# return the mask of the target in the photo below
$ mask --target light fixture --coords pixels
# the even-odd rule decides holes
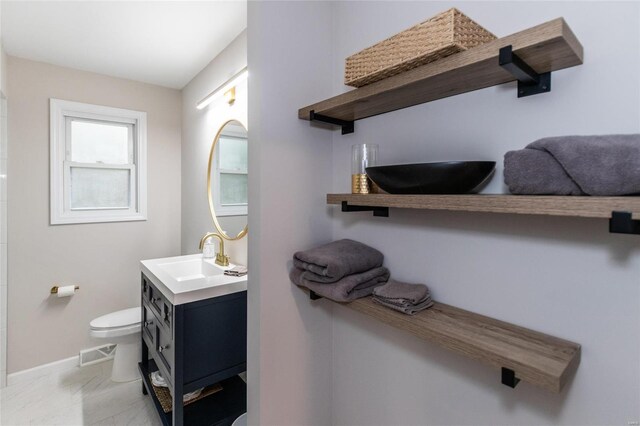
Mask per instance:
[[[231,105],[235,99],[235,86],[246,79],[248,75],[247,67],[245,67],[239,71],[228,80],[208,95],[197,104],[197,109],[203,109],[212,102],[218,97],[224,94],[228,101]],[[228,95],[226,94],[229,92],[233,92]]]
[[[231,105],[235,102],[236,98],[236,87],[234,86],[228,90],[224,93],[224,97],[226,101],[229,105]]]

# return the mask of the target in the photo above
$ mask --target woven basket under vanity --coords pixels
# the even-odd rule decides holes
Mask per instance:
[[[345,84],[354,87],[361,87],[442,58],[458,52],[472,48],[496,39],[494,35],[469,18],[457,9],[452,8],[389,38],[346,58],[345,71]]]

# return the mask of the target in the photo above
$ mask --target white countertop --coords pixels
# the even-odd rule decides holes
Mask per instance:
[[[173,305],[178,305],[230,294],[247,290],[247,284],[248,274],[242,277],[224,276],[223,271],[233,268],[234,264],[224,267],[215,264],[214,259],[203,259],[202,254],[191,255],[145,260],[141,261],[141,269],[144,274]]]

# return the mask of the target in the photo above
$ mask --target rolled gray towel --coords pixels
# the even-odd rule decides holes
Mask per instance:
[[[419,304],[416,305],[402,306],[387,302],[374,296],[373,301],[381,305],[408,315],[414,315],[423,310],[430,308],[435,303],[429,297]]]
[[[348,239],[344,239],[303,251],[299,251],[294,254],[293,261],[295,267],[311,272],[303,277],[307,280],[323,283],[330,283],[335,282],[348,275],[364,272],[381,266],[384,258],[381,252],[362,243]]]
[[[430,292],[427,286],[423,284],[413,284],[390,279],[385,285],[375,288],[373,292],[374,296],[384,301],[398,305],[405,306],[418,304],[422,302],[430,296]]]
[[[582,195],[610,196],[640,194],[640,134],[624,135],[576,136],[553,137],[540,139],[530,144],[523,150],[505,153],[504,175],[506,183],[512,193],[517,194]],[[530,151],[538,152],[533,155]]]
[[[338,302],[348,302],[371,295],[375,287],[384,284],[389,278],[389,272],[387,268],[383,267],[378,267],[362,273],[349,275],[331,284],[313,282],[304,278],[304,271],[297,268],[293,268],[290,273],[290,278],[293,283],[299,286],[308,288],[319,295]]]

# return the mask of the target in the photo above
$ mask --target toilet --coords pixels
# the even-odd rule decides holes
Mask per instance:
[[[140,356],[141,338],[140,334],[141,330],[141,308],[137,307],[114,312],[94,319],[90,323],[90,336],[97,339],[104,339],[105,343],[109,343],[116,344],[116,351],[113,363],[111,379],[116,382],[129,382],[140,378],[137,367]]]
[[[240,416],[233,422],[231,426],[247,426],[247,413],[245,413]]]

